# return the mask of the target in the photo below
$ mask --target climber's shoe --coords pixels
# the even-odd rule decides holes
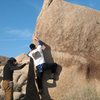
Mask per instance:
[[[52,73],[49,79],[57,80],[56,79],[56,75],[53,73]]]

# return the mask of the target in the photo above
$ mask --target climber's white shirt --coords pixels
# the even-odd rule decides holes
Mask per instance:
[[[30,52],[28,55],[31,57],[32,57],[32,58],[34,61],[34,65],[37,66],[41,64],[45,63],[45,62],[42,50],[42,46],[40,45],[38,45],[38,47]]]

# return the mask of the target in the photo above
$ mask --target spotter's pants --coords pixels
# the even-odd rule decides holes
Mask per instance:
[[[4,80],[3,79],[3,83],[2,83],[5,94],[5,100],[13,100],[13,82],[12,81]]]

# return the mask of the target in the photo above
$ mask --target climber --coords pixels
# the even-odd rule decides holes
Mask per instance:
[[[16,59],[12,57],[10,58],[9,58],[5,66],[4,65],[3,74],[3,82],[2,83],[5,94],[5,100],[13,100],[13,74],[14,70],[22,69],[23,67],[29,63],[30,62],[27,62],[21,65],[17,63]]]
[[[42,48],[43,42],[36,37],[34,37],[37,42],[38,40],[38,44],[39,44],[36,48],[35,44],[30,44],[30,48],[31,50],[28,55],[33,59],[35,68],[36,69],[37,77],[37,83],[40,95],[43,91],[43,83],[42,85],[43,74],[44,70],[50,69],[51,70],[51,74],[50,78],[53,79],[55,79],[56,70],[57,68],[57,64],[55,63],[45,63],[44,56],[42,50]]]

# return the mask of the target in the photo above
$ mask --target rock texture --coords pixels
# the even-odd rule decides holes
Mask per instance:
[[[2,73],[3,75],[2,71],[4,66],[8,59],[8,57],[2,56],[0,56],[0,100],[4,100],[4,93],[2,89],[1,90],[2,85],[1,87],[2,75],[3,77]]]
[[[2,75],[3,73],[2,72],[3,68],[6,63],[8,59],[8,57],[2,56],[0,56],[0,83],[2,80]]]
[[[92,9],[81,6],[71,4],[66,2],[62,0],[44,0],[44,2],[43,7],[39,16],[37,22],[34,34],[35,36],[37,31],[39,34],[39,38],[44,41],[45,44],[46,42],[46,49],[44,52],[46,61],[49,62],[56,62],[59,64],[58,73],[60,73],[59,80],[52,84],[48,84],[45,75],[44,78],[44,89],[45,93],[43,95],[43,100],[52,100],[50,99],[57,100],[90,100],[88,99],[95,100],[100,100],[100,85],[99,87],[100,81],[100,12]]]
[[[45,72],[43,79],[44,91],[42,95],[38,95],[38,91],[36,86],[35,75],[32,61],[29,66],[30,67],[26,66],[21,70],[17,71],[15,71],[14,75],[15,91],[17,86],[21,86],[21,90],[20,92],[14,91],[14,100],[21,100],[20,98],[24,96],[26,94],[25,98],[22,100],[40,100],[41,97],[42,99],[43,100],[100,100],[100,61],[100,12],[95,10],[80,6],[71,4],[66,2],[62,0],[44,0],[44,3],[40,14],[38,18],[35,30],[35,36],[37,31],[39,34],[39,38],[43,41],[46,48],[45,47],[44,53],[46,61],[47,62],[55,62],[59,65],[57,70],[56,81],[52,81],[48,79],[49,75],[50,75],[49,71]],[[16,58],[18,62],[22,63],[27,62],[25,61],[30,59],[24,53]],[[4,64],[2,59],[2,61],[0,60],[1,61],[0,66],[0,77],[2,77],[2,71]],[[0,86],[0,100],[4,100],[4,94]],[[28,81],[27,83],[27,79],[28,77]],[[34,38],[33,41],[34,43]],[[0,82],[1,84],[1,79]]]
[[[4,65],[7,61],[8,59],[8,57],[2,56],[0,56],[0,66]]]

